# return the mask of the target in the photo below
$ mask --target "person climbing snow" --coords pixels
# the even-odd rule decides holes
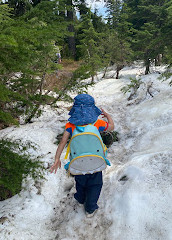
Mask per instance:
[[[114,131],[114,123],[112,117],[106,112],[102,108],[101,110],[95,106],[95,102],[93,97],[87,94],[78,94],[74,99],[74,103],[69,113],[70,117],[65,127],[65,131],[63,135],[62,139],[57,149],[55,156],[55,163],[51,166],[50,171],[51,173],[55,172],[56,174],[58,168],[61,168],[61,164],[60,157],[63,150],[66,145],[68,140],[70,136],[72,137],[69,144],[66,157],[70,151],[70,159],[69,163],[65,165],[65,169],[69,171],[75,177],[76,187],[76,192],[74,196],[78,203],[84,205],[85,211],[87,217],[93,217],[98,208],[97,202],[99,198],[103,183],[102,174],[102,170],[105,169],[106,165],[110,165],[109,161],[106,158],[106,147],[103,143],[99,132],[106,131]],[[97,117],[102,114],[102,115],[107,118],[107,121],[102,120]]]

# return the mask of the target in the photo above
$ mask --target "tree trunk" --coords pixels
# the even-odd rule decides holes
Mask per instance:
[[[155,66],[161,66],[162,62],[162,54],[158,54],[158,55],[155,59]]]
[[[48,58],[46,58],[45,66],[45,70],[42,75],[41,80],[40,87],[39,85],[40,95],[42,95],[43,87],[44,87],[45,81],[46,72],[48,64]]]
[[[108,67],[107,65],[104,72],[104,73],[102,77],[103,78],[105,78]]]
[[[116,74],[116,79],[119,79],[119,74],[120,70],[125,66],[123,65],[117,65]]]
[[[36,114],[40,106],[40,102],[39,104],[36,104],[31,111],[25,120],[25,123],[31,123],[32,121],[31,122],[32,119]]]
[[[94,81],[94,75],[92,75],[91,78],[92,79],[91,82],[93,85]]]
[[[74,34],[75,34],[73,22],[74,21],[73,18],[73,10],[74,12],[73,7],[72,0],[67,0],[67,9],[68,7],[67,14],[67,19],[70,23],[69,22],[68,29],[69,33],[72,33],[73,35],[74,36],[69,36],[68,39],[68,43],[70,54],[72,57],[73,58],[75,59],[76,57],[76,47],[75,38]]]
[[[39,91],[40,89],[40,93],[38,94],[42,95],[43,88],[45,83],[45,79],[46,73],[44,72],[41,79],[40,87]]]
[[[103,75],[102,78],[105,78],[107,71],[107,70],[109,66],[111,61],[110,61],[106,67]]]
[[[150,59],[147,59],[145,63],[146,68],[145,72],[145,76],[146,75],[150,73]]]

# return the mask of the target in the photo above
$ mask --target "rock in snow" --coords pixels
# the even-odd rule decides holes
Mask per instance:
[[[32,179],[28,179],[25,185],[26,190],[22,190],[20,194],[13,197],[7,200],[0,202],[0,240],[53,240],[57,239],[62,240],[92,240],[96,239],[103,240],[172,240],[172,206],[171,202],[172,196],[172,119],[172,96],[171,89],[167,82],[161,82],[157,79],[159,75],[155,73],[145,76],[139,74],[144,70],[140,67],[128,67],[121,71],[122,79],[107,79],[97,82],[95,86],[90,88],[88,93],[92,95],[95,99],[98,107],[102,107],[112,115],[115,123],[115,127],[119,134],[119,142],[114,144],[110,147],[108,157],[111,162],[112,166],[107,168],[104,172],[104,184],[99,201],[99,209],[96,215],[91,219],[86,218],[83,208],[76,203],[73,197],[75,190],[73,178],[68,178],[63,167],[56,174],[52,174],[47,170],[45,176],[46,180],[35,183]],[[11,127],[0,131],[0,136],[15,139],[30,140],[38,145],[38,154],[43,156],[43,160],[47,166],[53,163],[56,149],[55,140],[56,135],[62,132],[68,117],[66,108],[57,112],[45,106],[44,115],[37,119],[31,124],[23,125],[19,127]],[[152,92],[157,93],[150,97],[144,93],[139,92],[140,100],[128,105],[127,98],[120,90],[124,85],[129,84],[129,76],[140,75],[142,81],[146,83],[151,83]],[[61,157],[64,158],[65,150]]]

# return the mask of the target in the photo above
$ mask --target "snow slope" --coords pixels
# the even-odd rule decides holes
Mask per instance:
[[[55,174],[46,173],[46,181],[41,180],[35,183],[29,178],[26,184],[26,190],[8,200],[0,202],[0,240],[52,240],[56,239],[63,240],[92,240],[96,239],[103,240],[172,240],[172,189],[171,185],[172,181],[172,120],[172,93],[167,81],[162,83],[158,80],[159,74],[155,72],[146,76],[142,75],[143,67],[135,66],[123,69],[119,80],[110,77],[115,71],[108,72],[108,78],[97,82],[94,87],[89,88],[89,93],[95,98],[97,106],[102,107],[112,115],[114,120],[116,129],[119,133],[119,141],[111,146],[108,157],[112,164],[104,173],[104,184],[99,201],[99,209],[96,215],[91,219],[86,218],[83,208],[77,205],[72,195],[75,191],[73,178],[68,178],[63,168]],[[56,135],[61,133],[68,117],[66,107],[61,104],[64,108],[54,111],[46,107],[45,112],[41,117],[31,124],[8,128],[0,131],[0,136],[15,139],[29,140],[38,144],[38,151],[32,153],[41,155],[47,167],[53,163],[56,149],[55,140]],[[129,102],[125,96],[120,92],[121,87],[129,82],[129,77],[140,76],[143,82],[138,90],[136,97]],[[147,93],[147,84],[152,83],[150,90],[151,95]]]

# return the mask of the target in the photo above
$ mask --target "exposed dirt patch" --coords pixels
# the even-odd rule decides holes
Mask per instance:
[[[46,78],[46,82],[44,88],[48,90],[53,91],[55,87],[56,88],[59,90],[61,90],[64,86],[71,78],[73,74],[74,71],[80,66],[80,62],[78,61],[76,61],[65,59],[60,63],[60,69],[56,72],[52,74],[47,75]]]

